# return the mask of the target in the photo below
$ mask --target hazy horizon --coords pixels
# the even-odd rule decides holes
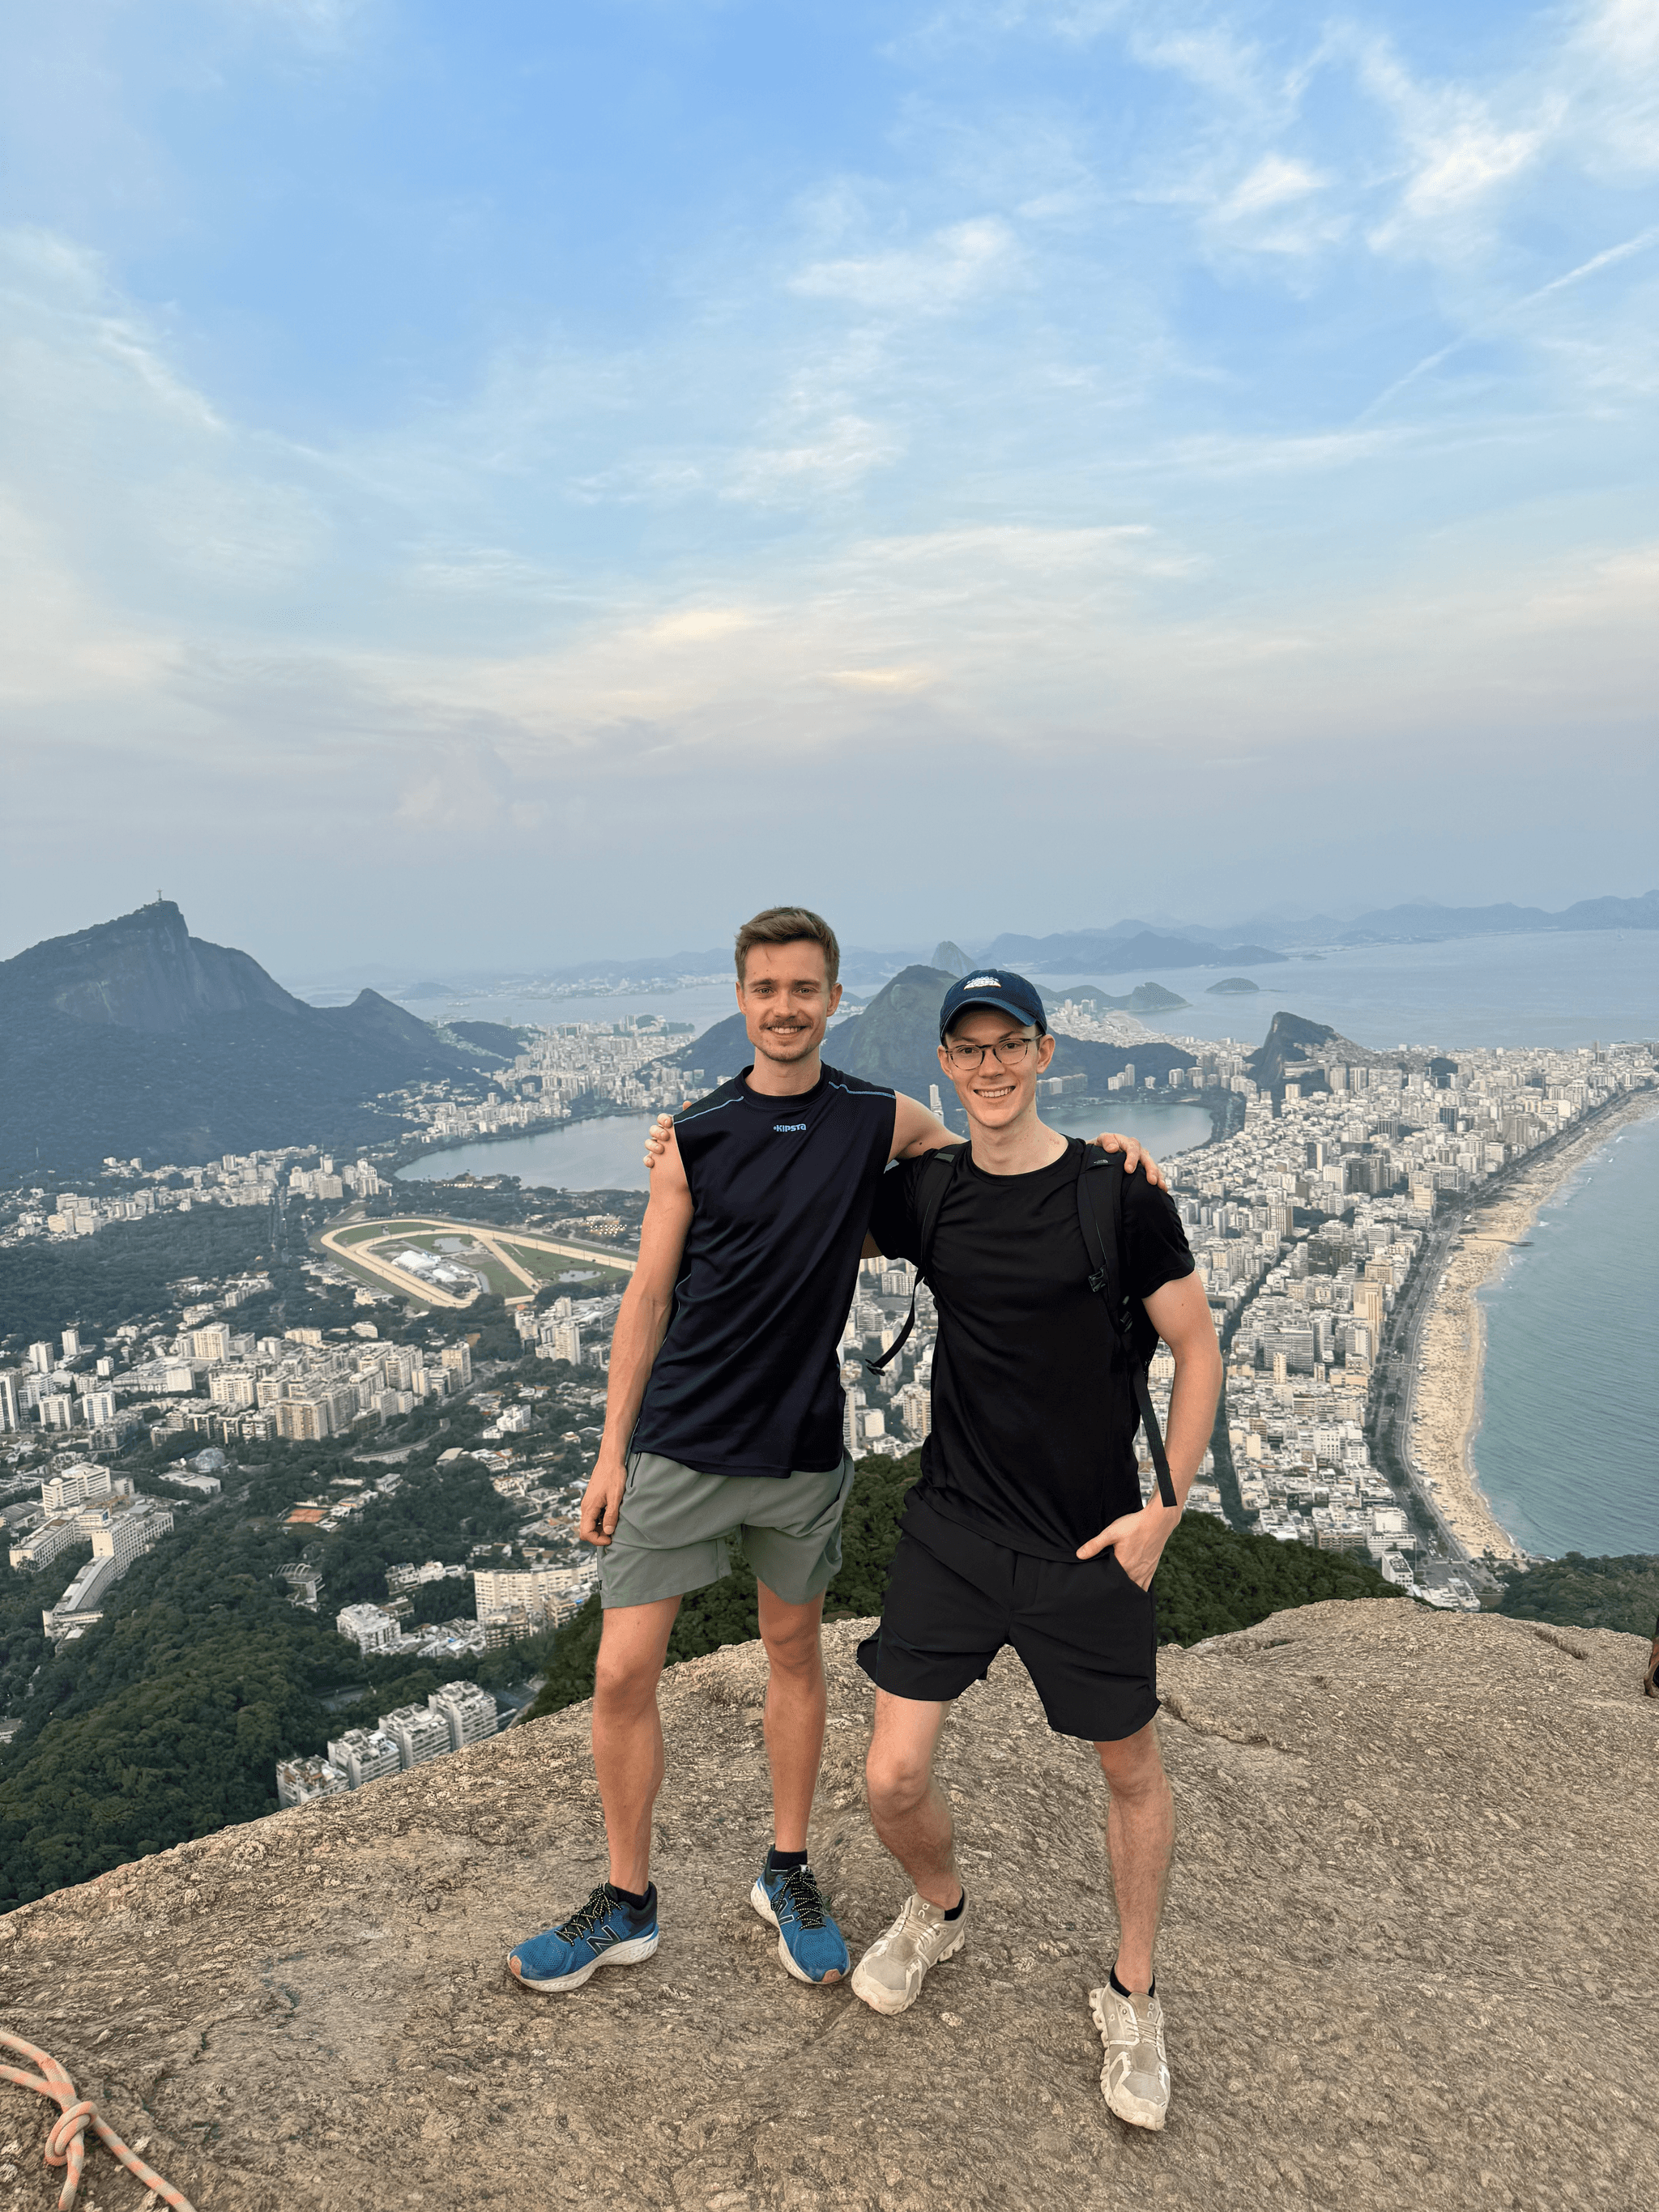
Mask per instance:
[[[778,898],[881,919],[866,942],[974,934],[976,913],[1034,934],[1165,912],[1219,926],[1285,900],[1313,908],[1571,901],[1650,888],[1656,772],[1654,422],[1659,368],[1659,12],[1621,0],[1519,9],[1374,0],[1328,19],[1275,0],[905,0],[882,7],[687,0],[453,11],[428,0],[71,0],[0,23],[0,722],[13,797],[0,945],[8,952],[168,895],[199,933],[285,973],[349,966],[555,966],[723,942],[735,917]]]

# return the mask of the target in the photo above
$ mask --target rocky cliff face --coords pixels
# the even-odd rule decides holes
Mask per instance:
[[[191,938],[178,906],[160,900],[131,914],[61,939],[46,941],[0,965],[0,996],[35,999],[77,1020],[161,1035],[187,1030],[204,1018],[264,1006],[301,1017],[313,1011],[281,988],[247,954]]]
[[[1285,2204],[1412,2212],[1428,2207],[1640,2208],[1659,2203],[1653,1961],[1659,1956],[1659,1715],[1640,1698],[1638,1639],[1422,1612],[1387,1601],[1312,1607],[1164,1660],[1164,1742],[1182,1830],[1160,1968],[1176,2093],[1165,2136],[1136,2136],[1105,2112],[1085,1996],[1111,1960],[1114,1917],[1099,1837],[1103,1790],[1086,1749],[1048,1735],[1021,1669],[1007,1656],[960,1705],[944,1750],[972,1914],[969,1942],[896,2021],[787,1978],[745,1894],[768,1833],[758,1648],[732,1648],[674,1670],[663,1694],[670,1763],[657,1846],[665,1935],[657,1957],[560,2000],[523,1992],[501,1971],[507,1947],[580,1899],[604,1865],[581,1708],[406,1776],[185,1846],[0,1919],[0,2021],[49,2050],[204,2212],[303,2207],[647,2206],[721,2212],[844,2205],[861,2212],[1250,2212]],[[847,1623],[829,1631],[832,1719],[812,1850],[857,1952],[896,1910],[902,1881],[869,1834],[860,1783],[871,1698]],[[47,2205],[39,2101],[0,2084],[12,2204]],[[141,2191],[94,2149],[86,2191],[104,2212],[137,2208]]]

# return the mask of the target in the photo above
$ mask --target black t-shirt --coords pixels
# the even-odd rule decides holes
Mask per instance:
[[[1085,1245],[1076,1201],[1082,1141],[1075,1139],[1050,1167],[1017,1176],[990,1176],[964,1154],[955,1167],[936,1221],[928,1277],[938,1306],[931,1434],[923,1449],[921,1493],[939,1513],[1019,1553],[1064,1560],[1115,1517],[1141,1505],[1133,1444],[1138,1413],[1128,1370],[1102,1299],[1087,1287],[1093,1261]],[[1138,1173],[1124,1183],[1122,1265],[1127,1289],[1139,1299],[1191,1273],[1194,1265],[1175,1203]],[[921,1177],[951,1171],[915,1160],[899,1163],[880,1179],[870,1231],[886,1255],[918,1260],[917,1192]]]

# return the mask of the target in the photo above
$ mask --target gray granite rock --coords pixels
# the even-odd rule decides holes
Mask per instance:
[[[400,1778],[184,1846],[0,1919],[0,2023],[49,2049],[202,2209],[654,2206],[685,2212],[841,2206],[863,2212],[1143,2212],[1143,2208],[1619,2208],[1659,2206],[1659,1707],[1642,1700],[1638,1640],[1378,1602],[1312,1606],[1164,1661],[1164,1745],[1182,1827],[1159,1972],[1175,2087],[1168,2132],[1137,2136],[1106,2112],[1086,1994],[1110,1962],[1114,1920],[1100,1836],[1103,1788],[1086,1747],[1051,1737],[1012,1658],[961,1702],[943,1751],[973,1905],[969,1942],[897,2021],[787,1978],[746,1894],[768,1835],[759,1647],[733,1649],[674,1670],[664,1691],[670,1765],[657,1846],[665,1936],[657,1957],[561,2000],[524,1992],[502,1971],[507,1948],[573,1906],[604,1870],[584,1707]],[[871,1692],[852,1662],[854,1624],[828,1632],[833,1715],[812,1850],[856,1954],[897,1909],[902,1880],[870,1836],[860,1791]],[[48,2114],[39,2100],[0,2084],[0,2143],[20,2139],[0,2200],[45,2209],[57,2195],[39,2160]],[[143,2193],[95,2148],[82,2202],[128,2212]]]

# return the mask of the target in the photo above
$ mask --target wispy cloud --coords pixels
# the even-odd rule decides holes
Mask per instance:
[[[155,1],[138,48],[125,11],[105,11],[82,40],[0,26],[0,106],[13,120],[14,201],[0,204],[0,692],[26,762],[45,738],[109,816],[188,852],[243,806],[304,850],[479,856],[628,830],[661,913],[689,823],[764,769],[802,805],[859,775],[935,793],[938,759],[1052,763],[1086,818],[1126,759],[1278,762],[1363,732],[1402,756],[1571,726],[1581,758],[1627,763],[1653,573],[1640,493],[1659,360],[1652,295],[1659,232],[1659,10],[1639,0],[1445,22],[1431,42],[1391,0],[1316,21],[1283,0],[989,0],[836,18],[835,70],[760,85],[731,10],[670,12],[643,120],[635,15],[588,4],[518,22],[511,69],[474,19],[306,0]],[[1199,777],[1181,834],[1231,849]],[[102,167],[76,136],[95,106]]]
[[[1009,280],[1018,259],[1015,237],[1010,224],[999,217],[985,216],[948,226],[917,248],[891,250],[811,263],[790,279],[790,289],[804,297],[837,300],[882,315],[947,314]]]

